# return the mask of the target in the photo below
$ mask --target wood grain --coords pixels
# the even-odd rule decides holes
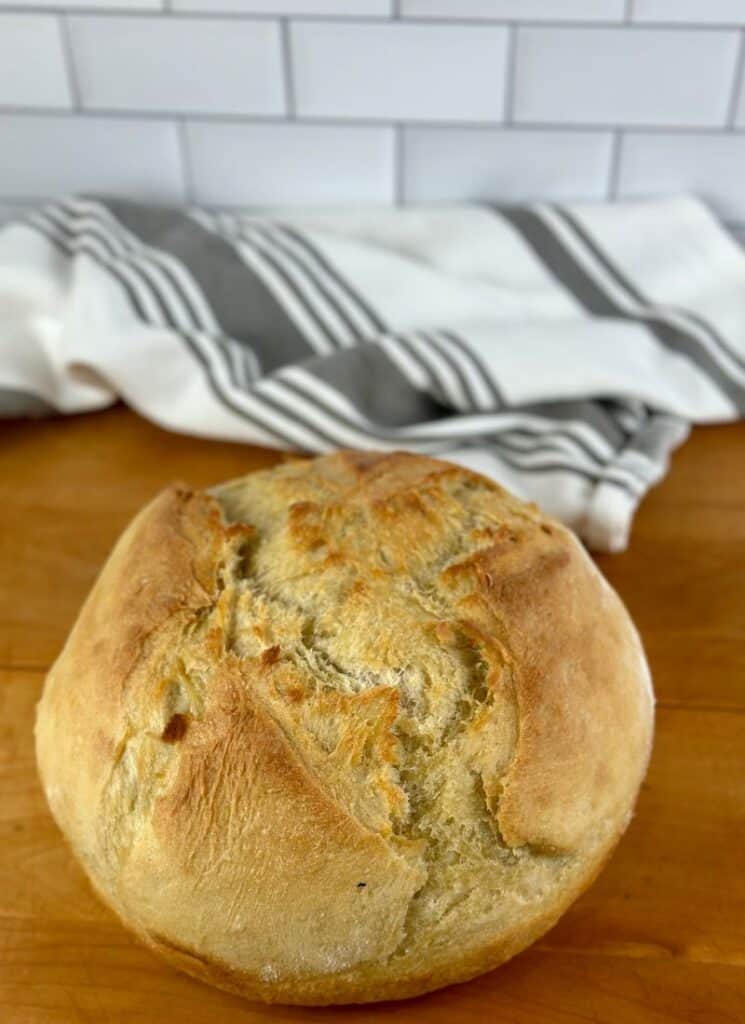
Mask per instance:
[[[254,1006],[181,976],[138,945],[93,894],[48,814],[35,774],[32,727],[42,679],[113,540],[136,509],[170,479],[183,478],[199,487],[273,463],[279,453],[171,436],[119,408],[99,415],[0,427],[0,664],[0,787],[0,1022],[12,1024],[147,1022],[373,1022],[382,1017],[404,1022],[498,1022],[506,1024],[733,1024],[745,1021],[745,559],[745,426],[699,430],[675,457],[670,477],[649,496],[638,516],[629,552],[598,560],[635,615],[648,649],[660,698],[655,751],[635,819],[606,870],[594,886],[537,946],[486,977],[411,1002],[373,1007],[312,1010]]]
[[[103,413],[35,422],[20,421],[1,426],[0,463],[0,567],[0,661],[1,665],[47,667],[57,654],[85,596],[114,541],[138,508],[174,479],[202,487],[270,465],[282,457],[281,453],[234,444],[219,444],[166,433],[119,406]]]

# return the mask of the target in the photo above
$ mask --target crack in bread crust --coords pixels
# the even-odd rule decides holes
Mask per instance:
[[[437,867],[439,860],[451,865],[466,856],[453,815],[431,778],[467,734],[494,714],[511,721],[502,731],[502,748],[489,785],[490,799],[485,796],[484,769],[457,755],[450,759],[449,771],[459,773],[461,788],[468,792],[473,814],[469,826],[481,860],[500,860],[507,871],[519,861],[520,851],[514,851],[501,835],[497,821],[501,775],[514,760],[519,731],[514,682],[507,664],[510,655],[466,618],[442,581],[448,570],[477,555],[503,534],[515,544],[520,526],[534,522],[520,510],[511,526],[471,509],[458,529],[440,536],[436,555],[412,573],[401,572],[389,547],[353,552],[368,581],[383,575],[382,600],[391,601],[394,594],[402,606],[415,606],[426,628],[418,631],[416,650],[431,648],[440,656],[439,678],[425,668],[426,685],[411,686],[412,666],[404,660],[376,673],[367,661],[355,664],[353,645],[342,644],[332,630],[319,630],[317,608],[313,601],[298,602],[295,593],[288,597],[288,585],[313,576],[314,566],[302,561],[289,579],[276,572],[270,560],[262,557],[262,547],[272,545],[272,535],[285,528],[284,541],[300,559],[321,550],[326,558],[314,571],[344,575],[352,559],[343,542],[354,531],[374,530],[370,508],[349,507],[335,499],[296,501],[289,507],[288,526],[256,521],[251,514],[251,479],[247,480],[238,510],[217,492],[229,522],[233,516],[249,522],[257,532],[249,570],[235,574],[233,585],[256,598],[271,618],[290,612],[301,620],[296,639],[286,646],[280,643],[282,660],[292,663],[304,678],[303,699],[311,702],[318,692],[356,694],[381,686],[396,695],[397,710],[389,731],[393,740],[392,777],[400,793],[398,809],[391,804],[383,829],[420,847],[426,878],[410,902],[401,937],[390,958],[406,954],[420,918],[437,915],[443,878]],[[413,503],[426,517],[437,516],[439,501],[459,502],[465,494],[456,475],[454,493],[448,494],[449,478],[430,487],[430,503]],[[232,649],[238,652],[251,624],[238,616],[231,620],[239,632],[231,640]],[[443,674],[451,677],[446,707],[428,708],[434,694],[443,689]],[[360,579],[356,574],[341,593],[339,604]],[[494,712],[495,691],[500,690],[500,709]],[[483,491],[491,498],[494,489],[488,486]],[[450,897],[453,909],[462,900]],[[465,489],[472,500],[474,488]]]

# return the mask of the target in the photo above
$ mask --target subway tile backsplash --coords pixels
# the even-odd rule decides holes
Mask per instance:
[[[344,126],[321,124],[277,123],[265,124],[219,123],[202,121],[188,124],[186,128],[195,202],[212,206],[326,206],[358,204],[390,205],[394,201],[393,182],[393,130],[386,126]]]
[[[0,13],[0,107],[16,106],[70,107],[72,102],[67,76],[61,28],[57,18],[50,16],[36,16],[24,13]],[[29,61],[29,54],[34,54],[34,59]]]
[[[180,156],[177,126],[167,121],[71,116],[37,116],[0,114],[0,196],[2,200],[13,199],[29,200],[71,192],[92,192],[127,195],[137,199],[180,203],[185,199],[183,167]]]
[[[63,11],[69,9],[76,10],[105,11],[109,10],[158,11],[166,8],[166,0],[76,0],[71,4],[66,0],[44,0],[43,4],[37,0],[1,0],[0,7],[25,8],[36,10],[45,9],[43,10],[53,9]]]
[[[736,24],[742,21],[745,14],[743,0],[633,0],[633,17],[635,21],[684,24],[688,23],[711,24]]]
[[[740,40],[736,30],[626,29],[617,28],[522,28],[518,30],[515,87],[515,117],[516,121],[585,124],[704,126],[725,124]]]
[[[270,21],[250,22],[201,18],[72,16],[69,20],[69,34],[82,108],[141,112],[208,113],[236,115],[279,115],[285,110],[282,59],[278,24]]]
[[[619,177],[619,193],[625,196],[642,196],[689,191],[697,194],[709,202],[716,212],[725,220],[745,222],[745,193],[742,186],[745,173],[745,134],[708,134],[692,133],[652,134],[630,133],[623,139]]]
[[[448,128],[410,127],[405,130],[403,152],[404,182],[404,200],[413,203],[456,202],[464,196],[476,201],[516,202],[537,199],[603,198],[606,192],[612,149],[612,132],[602,132],[507,130],[484,128]]]
[[[736,124],[741,128],[745,128],[745,74],[742,74],[739,89],[739,95],[735,111]]]
[[[293,24],[290,32],[297,110],[299,116],[447,121],[500,121],[503,115],[508,32],[504,27],[390,23],[351,23],[314,21]]]
[[[626,4],[625,0],[402,0],[402,11],[405,16],[425,18],[505,19],[520,21],[575,21],[623,21]]]
[[[579,199],[655,195],[686,190],[700,194],[742,235],[745,227],[745,0],[73,0],[0,0],[0,220],[18,206],[70,191],[113,192],[152,201],[197,202],[212,206],[332,206]]]
[[[392,12],[393,0],[171,0],[171,7],[177,11],[198,11],[206,13],[217,13],[230,12],[246,14],[297,15],[335,15],[359,17],[388,17]]]

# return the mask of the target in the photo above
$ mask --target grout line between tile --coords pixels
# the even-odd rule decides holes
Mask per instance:
[[[295,88],[292,59],[292,49],[289,18],[282,18],[280,22],[280,40],[283,83],[287,120],[294,120],[296,116],[296,105]]]
[[[43,106],[4,105],[0,101],[0,113],[6,116],[29,117],[58,117],[62,119],[73,117],[85,119],[105,118],[146,121],[153,120],[170,120],[180,117],[198,121],[241,124],[251,123],[284,124],[289,120],[286,114],[265,114],[257,112],[231,113],[158,109],[154,110],[87,107],[76,110],[66,108]],[[701,136],[714,135],[745,134],[745,125],[688,125],[616,123],[547,122],[512,119],[509,130],[529,132],[570,133],[589,133],[626,131],[643,134],[662,134],[669,135],[692,134]],[[356,128],[390,126],[397,122],[389,116],[302,115],[296,119],[298,123]],[[429,129],[454,130],[484,129],[499,131],[506,127],[501,120],[467,119],[439,119],[413,117],[401,122],[411,127],[425,127]]]
[[[76,70],[67,14],[63,12],[58,19],[58,24],[69,89],[73,105],[73,110],[77,112],[81,110],[82,104],[81,93]]]
[[[745,89],[745,30],[740,31],[740,37],[734,71],[732,89],[729,97],[726,124],[731,128],[735,126],[738,110],[741,86]]]
[[[527,19],[520,22],[521,27],[555,29],[583,29],[606,28],[662,31],[670,33],[693,30],[702,31],[741,30],[743,21],[698,22],[693,18],[684,22],[648,21],[624,21],[625,16],[614,19],[609,18],[593,20],[549,18],[545,19]],[[65,13],[103,19],[113,17],[159,18],[166,14],[174,20],[277,21],[280,17],[275,13],[228,11],[213,11],[208,8],[198,11],[175,10],[172,5],[147,10],[129,7],[124,4],[115,8],[95,9],[72,4],[64,8]],[[425,26],[472,26],[476,28],[487,26],[508,26],[515,20],[504,18],[443,16],[435,18],[399,15],[309,14],[287,15],[293,22],[330,22],[381,25],[394,19]],[[32,7],[16,4],[1,7],[2,13],[60,14],[60,8],[42,4]]]
[[[622,130],[617,130],[613,132],[611,147],[608,187],[608,199],[614,199],[618,198],[618,194],[620,170],[622,150],[624,134]]]
[[[507,43],[505,75],[504,115],[504,124],[512,125],[514,117],[515,78],[516,72],[517,25],[513,23],[509,26]]]

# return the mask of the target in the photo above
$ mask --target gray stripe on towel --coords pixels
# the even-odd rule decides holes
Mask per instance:
[[[106,205],[119,222],[146,243],[175,257],[187,268],[202,291],[216,318],[227,335],[251,347],[265,373],[284,365],[305,359],[313,350],[284,308],[256,275],[244,263],[227,241],[203,227],[191,218],[175,210],[141,206],[129,202],[106,199]]]

